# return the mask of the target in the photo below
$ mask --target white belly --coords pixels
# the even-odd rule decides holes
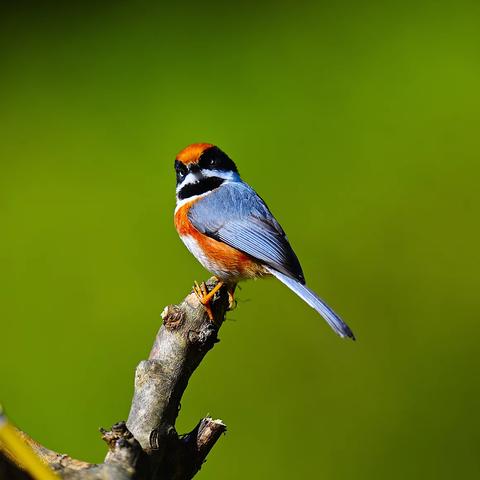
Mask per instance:
[[[226,281],[237,282],[241,279],[241,273],[235,270],[228,270],[218,263],[206,256],[195,238],[189,235],[182,235],[181,238],[188,249],[202,265],[206,269],[222,280]]]

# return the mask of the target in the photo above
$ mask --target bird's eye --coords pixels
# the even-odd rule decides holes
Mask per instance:
[[[175,162],[175,169],[177,173],[178,174],[183,176],[187,174],[188,172],[188,170],[186,166],[181,162],[177,160]]]

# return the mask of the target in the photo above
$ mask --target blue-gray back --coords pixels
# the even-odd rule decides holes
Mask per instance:
[[[188,217],[196,229],[208,236],[231,246],[259,260],[269,266],[304,283],[304,276],[299,262],[289,243],[284,231],[273,216],[264,202],[248,184],[241,182],[226,183],[193,204],[188,213]]]

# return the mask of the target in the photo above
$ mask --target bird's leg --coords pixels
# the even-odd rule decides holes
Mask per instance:
[[[194,284],[193,290],[197,297],[200,302],[204,307],[208,315],[209,319],[213,322],[214,319],[213,316],[210,305],[205,300],[208,294],[205,282],[203,282],[199,285],[197,281],[195,281]]]
[[[224,284],[222,281],[219,281],[215,287],[204,297],[203,301],[208,303],[212,299],[215,294]],[[203,285],[205,285],[204,283]]]
[[[223,282],[219,281],[212,290],[208,293],[205,282],[202,282],[200,285],[195,281],[193,289],[199,300],[205,308],[210,319],[213,323],[214,319],[210,304],[211,300],[215,294],[224,284]]]

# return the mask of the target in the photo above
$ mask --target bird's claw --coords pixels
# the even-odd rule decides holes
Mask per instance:
[[[213,314],[210,303],[213,297],[218,290],[223,286],[223,282],[218,282],[216,286],[209,292],[204,281],[200,285],[195,280],[193,290],[200,302],[204,307],[207,313],[210,320],[215,323]]]

